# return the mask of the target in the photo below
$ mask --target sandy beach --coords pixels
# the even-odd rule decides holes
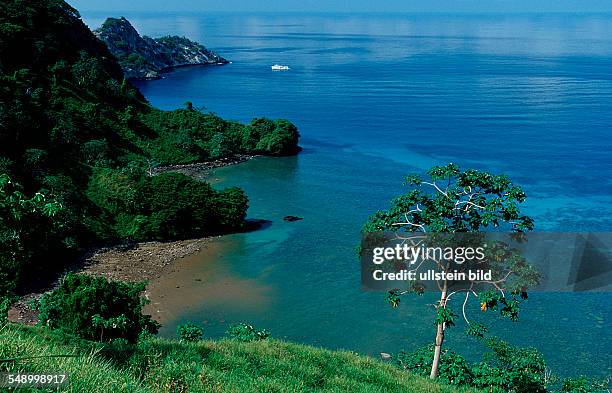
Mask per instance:
[[[155,289],[153,297],[148,293],[150,288],[161,288],[160,279],[181,270],[181,268],[175,266],[177,262],[194,254],[200,255],[194,259],[204,261],[209,260],[209,255],[215,255],[220,248],[217,243],[220,242],[221,236],[164,242],[153,241],[99,248],[88,253],[70,270],[75,272],[105,277],[111,280],[117,280],[134,282],[143,281],[149,281],[146,297],[155,300],[154,304],[160,305],[159,298],[165,296]],[[177,172],[214,182],[216,179],[207,179],[213,169],[242,163],[258,156],[244,154],[202,163],[157,167],[152,171],[151,176],[167,172]],[[43,291],[23,295],[12,307],[8,313],[9,321],[32,325],[37,323],[37,312],[33,310],[30,304],[42,295]],[[158,306],[153,315],[162,314]],[[51,290],[57,283],[53,283],[47,290]],[[187,262],[186,266],[193,266],[193,262],[190,258],[191,264]]]
[[[82,263],[72,271],[80,273],[106,277],[111,280],[134,281],[147,281],[151,282],[163,276],[172,270],[175,263],[182,258],[204,250],[214,242],[215,237],[168,242],[147,242],[103,248],[94,251],[84,257]],[[29,307],[31,301],[40,297],[43,293],[30,293],[18,300],[9,311],[8,315],[9,321],[35,325],[37,321],[37,313]]]

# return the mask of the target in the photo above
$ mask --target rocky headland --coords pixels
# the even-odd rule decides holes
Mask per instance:
[[[127,79],[159,79],[162,73],[176,67],[192,65],[215,65],[228,64],[227,60],[200,44],[184,37],[174,36],[166,36],[154,39],[147,36],[141,36],[125,17],[119,18],[108,18],[94,33],[99,39],[105,43],[113,55],[118,59]]]

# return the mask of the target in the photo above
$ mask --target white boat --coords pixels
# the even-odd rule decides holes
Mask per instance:
[[[271,66],[271,69],[274,71],[283,71],[291,69],[288,66],[284,65],[275,64]]]

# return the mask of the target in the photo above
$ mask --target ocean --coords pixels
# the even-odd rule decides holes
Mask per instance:
[[[250,199],[249,218],[271,220],[271,224],[258,231],[224,237],[214,273],[201,266],[201,274],[221,283],[231,277],[233,285],[219,286],[215,301],[196,299],[174,310],[160,334],[173,337],[176,325],[188,321],[204,324],[206,337],[221,337],[231,322],[247,322],[270,331],[274,337],[336,349],[340,348],[375,355],[381,352],[395,353],[434,342],[433,316],[427,299],[405,299],[397,310],[385,304],[382,293],[361,292],[359,265],[356,253],[360,228],[370,213],[387,206],[389,199],[405,190],[402,185],[404,175],[424,171],[431,166],[453,162],[466,167],[507,174],[528,193],[524,211],[535,219],[537,231],[610,231],[612,227],[612,43],[612,15],[489,15],[201,14],[126,13],[127,17],[141,33],[155,37],[168,34],[183,35],[201,42],[233,62],[229,65],[179,68],[157,81],[137,82],[138,87],[152,104],[163,109],[182,107],[185,101],[229,119],[248,121],[255,117],[288,118],[301,129],[303,152],[296,157],[256,159],[243,164],[216,170],[210,179],[217,187],[237,185],[245,189]],[[612,374],[611,294],[532,294],[517,323],[491,318],[492,333],[514,344],[535,347],[544,353],[550,368],[558,374],[602,376]],[[459,323],[449,334],[444,345],[477,360],[483,350],[481,344],[463,334],[466,324]],[[94,29],[109,15],[84,14],[85,21]],[[288,64],[289,72],[271,72],[271,64]],[[303,216],[303,221],[283,222],[285,215]],[[484,319],[476,303],[470,313]],[[239,297],[225,293],[242,287]]]

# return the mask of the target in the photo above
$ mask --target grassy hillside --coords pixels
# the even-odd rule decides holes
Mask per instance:
[[[111,349],[45,329],[13,325],[0,328],[0,358],[66,354],[78,355],[71,358],[39,358],[0,363],[0,372],[64,370],[70,374],[70,383],[64,387],[65,391],[78,392],[297,392],[319,391],[340,392],[409,392],[413,393],[474,392],[440,385],[374,359],[347,352],[337,352],[274,340],[244,343],[233,340],[209,341],[190,343],[154,338],[142,340],[134,347],[115,347]]]

